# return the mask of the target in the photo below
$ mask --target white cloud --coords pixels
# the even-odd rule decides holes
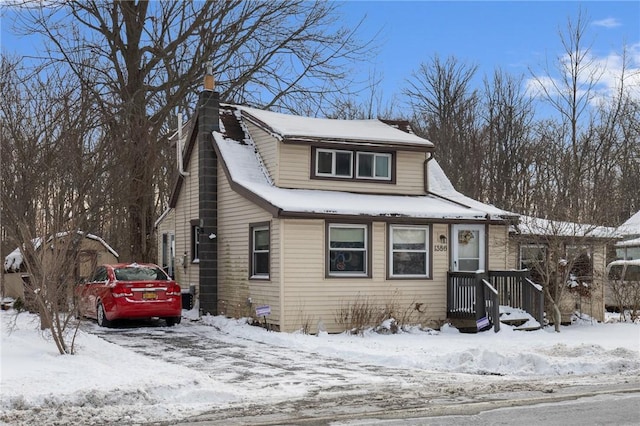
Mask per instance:
[[[609,28],[613,28],[618,27],[622,25],[620,21],[615,18],[609,18],[611,17],[600,20],[594,21],[593,20],[592,25],[602,27]]]
[[[584,58],[583,65],[590,64],[581,70],[578,83],[586,87],[592,78],[597,78],[598,83],[594,88],[592,103],[594,106],[609,99],[620,90],[621,78],[624,72],[624,89],[632,98],[640,100],[640,43],[632,45],[627,46],[627,52],[626,65],[620,52],[611,52],[604,56],[589,56]],[[560,75],[547,76],[541,75],[527,79],[526,87],[531,96],[542,97],[544,93],[543,89],[552,96],[558,95],[557,89],[562,87],[560,80]],[[563,61],[568,60],[566,56]]]

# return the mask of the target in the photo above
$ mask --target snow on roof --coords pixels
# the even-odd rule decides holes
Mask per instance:
[[[520,216],[520,223],[518,227],[519,232],[524,235],[556,236],[569,237],[615,238],[619,237],[615,228],[559,221],[555,221],[528,216]]]
[[[416,135],[405,132],[376,119],[368,120],[341,120],[298,116],[273,112],[242,106],[236,106],[249,119],[253,118],[266,125],[279,137],[285,139],[314,139],[371,142],[378,142],[401,145],[417,145],[430,148],[434,146],[432,142]]]
[[[627,236],[631,236],[640,235],[640,211],[638,211],[627,220],[623,224],[618,227],[618,232],[622,235]]]
[[[247,144],[242,145],[235,141],[224,137],[220,133],[214,132],[215,142],[226,165],[232,181],[260,197],[275,207],[287,212],[335,215],[360,215],[438,219],[451,219],[482,220],[487,218],[487,212],[463,206],[431,195],[417,196],[404,196],[352,193],[337,191],[293,189],[279,188],[270,183],[258,158],[252,141],[246,140]]]
[[[20,248],[18,247],[8,255],[5,257],[4,268],[5,271],[18,271],[23,263],[24,258]],[[116,257],[119,257],[118,253],[101,238],[92,234],[87,234],[81,231],[77,231],[77,233],[83,235],[87,238],[100,242],[103,246]],[[42,238],[39,237],[32,240],[32,244],[36,250],[42,245]],[[70,232],[61,232],[56,234],[56,237],[62,237],[68,235]]]
[[[631,239],[623,241],[618,242],[614,245],[617,247],[633,247],[640,246],[640,238],[633,238],[635,239]]]
[[[20,268],[24,260],[21,252],[19,248],[17,248],[10,253],[10,254],[5,257],[4,268],[5,271],[18,271]]]
[[[492,205],[485,204],[464,195],[456,190],[444,172],[435,159],[431,159],[428,164],[428,183],[430,192],[453,201],[463,204],[467,206],[487,212],[493,218],[518,217],[519,215],[498,208]]]

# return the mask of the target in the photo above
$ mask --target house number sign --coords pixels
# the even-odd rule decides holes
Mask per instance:
[[[434,251],[437,252],[446,252],[447,250],[447,244],[435,244],[434,247]]]

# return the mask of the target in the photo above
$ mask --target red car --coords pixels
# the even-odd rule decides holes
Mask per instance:
[[[88,282],[79,284],[76,289],[80,315],[97,319],[98,325],[108,327],[117,319],[139,319],[157,317],[164,319],[169,327],[181,322],[182,304],[181,287],[164,272],[160,267],[154,264],[141,264],[133,263],[128,264],[100,265]]]

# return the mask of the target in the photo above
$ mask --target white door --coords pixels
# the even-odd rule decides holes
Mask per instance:
[[[476,271],[485,269],[485,225],[453,225],[452,230],[452,264],[451,266],[453,271]]]

